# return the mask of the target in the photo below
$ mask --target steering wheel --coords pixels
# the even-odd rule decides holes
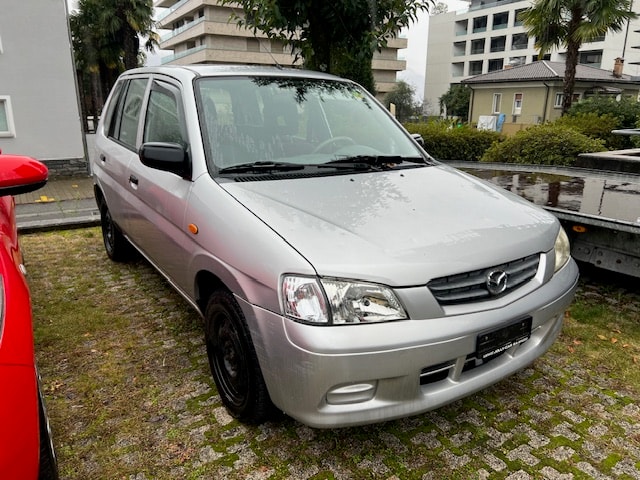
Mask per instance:
[[[343,136],[335,136],[327,139],[318,144],[313,151],[313,153],[330,153],[333,151],[337,150],[343,146],[351,145],[355,145],[356,143],[351,137]],[[335,147],[331,149],[327,149],[327,147],[332,145]]]

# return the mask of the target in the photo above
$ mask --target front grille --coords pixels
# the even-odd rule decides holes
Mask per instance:
[[[510,292],[532,279],[536,274],[540,259],[540,254],[535,254],[507,263],[466,273],[437,278],[429,282],[427,286],[441,305],[461,304],[497,298]],[[487,285],[487,276],[492,272],[500,271],[506,273],[506,288],[498,294],[491,294]]]

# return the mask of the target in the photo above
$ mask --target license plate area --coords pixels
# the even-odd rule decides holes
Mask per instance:
[[[477,358],[481,360],[487,360],[500,354],[512,347],[526,342],[530,338],[531,332],[532,321],[531,317],[526,317],[513,323],[501,328],[477,335],[476,350]]]

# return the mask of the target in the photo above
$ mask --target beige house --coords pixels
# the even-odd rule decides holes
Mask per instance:
[[[563,99],[563,82],[565,71],[565,62],[538,61],[532,63],[479,75],[461,81],[472,90],[469,112],[469,121],[481,128],[490,128],[499,123],[498,118],[504,119],[500,129],[507,135],[532,125],[555,120],[561,116]],[[626,96],[637,98],[640,92],[640,78],[622,74],[622,63],[620,59],[611,71],[584,65],[577,66],[574,102],[595,95]]]
[[[291,50],[283,46],[282,42],[270,39],[258,31],[255,35],[252,30],[238,27],[231,18],[233,14],[242,14],[240,9],[222,5],[216,0],[154,0],[157,13],[158,27],[171,31],[161,37],[160,49],[173,51],[173,55],[162,58],[162,64],[241,64],[299,66],[300,62]],[[398,50],[407,48],[407,38],[393,38],[388,41],[388,47],[374,53],[372,67],[377,92],[379,99],[396,87],[396,73],[406,69],[406,61],[398,57]]]

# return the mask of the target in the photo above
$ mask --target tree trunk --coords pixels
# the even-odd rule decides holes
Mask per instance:
[[[573,38],[573,34],[580,25],[583,14],[583,8],[581,6],[571,11],[571,19],[568,30],[569,34],[567,41],[567,49],[565,65],[564,86],[563,94],[564,94],[562,110],[562,115],[566,114],[572,105],[575,82],[576,69],[579,58],[579,50],[581,43]]]
[[[138,35],[127,23],[123,29],[124,36],[123,40],[124,54],[124,66],[126,70],[139,67],[138,55],[139,51],[139,40]]]

